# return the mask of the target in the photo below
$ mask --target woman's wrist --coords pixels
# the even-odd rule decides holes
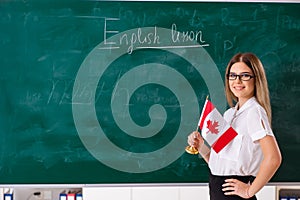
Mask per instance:
[[[200,145],[199,146],[198,150],[199,154],[203,157],[206,157],[210,152],[210,148],[206,146],[205,142],[203,141],[204,142]]]
[[[201,143],[200,141],[197,149],[200,151],[202,148],[204,144],[205,146],[204,141],[204,139]]]
[[[255,195],[252,195],[250,191],[249,191],[251,186],[250,184],[248,188],[247,186],[246,193],[247,197],[250,198],[253,196]]]

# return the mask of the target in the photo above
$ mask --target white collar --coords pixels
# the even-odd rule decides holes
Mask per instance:
[[[238,108],[238,102],[235,106],[235,110],[237,110],[237,113],[238,114],[242,112],[252,105],[253,105],[254,102],[256,102],[256,98],[254,96],[250,98],[239,108],[239,110],[236,109]]]
[[[231,126],[233,122],[236,118],[237,117],[245,110],[251,106],[252,106],[255,101],[256,103],[256,98],[254,97],[252,97],[246,101],[239,110],[237,110],[238,108],[238,103],[235,105],[234,110],[233,116],[231,120],[230,124]]]

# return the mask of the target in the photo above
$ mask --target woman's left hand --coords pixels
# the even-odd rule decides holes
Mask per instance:
[[[246,199],[250,198],[248,191],[250,186],[249,184],[243,183],[243,182],[236,179],[226,179],[224,184],[222,185],[223,187],[222,191],[224,191],[224,194],[227,195],[237,195],[241,197]]]

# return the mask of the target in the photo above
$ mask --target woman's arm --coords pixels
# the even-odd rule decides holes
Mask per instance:
[[[210,155],[210,148],[205,145],[204,140],[201,136],[199,132],[195,131],[188,136],[188,144],[191,146],[195,147],[198,151],[202,158],[208,163]]]
[[[264,157],[262,163],[261,163],[259,171],[255,179],[251,185],[248,189],[248,194],[250,197],[255,195],[264,185],[266,185],[275,173],[279,167],[281,163],[282,159],[280,151],[277,143],[275,137],[268,135],[259,140],[259,141],[263,154]]]
[[[225,195],[236,195],[240,196],[244,198],[249,198],[253,196],[265,186],[276,172],[280,165],[282,160],[281,154],[277,143],[275,137],[268,135],[259,140],[259,141],[264,157],[260,166],[259,171],[255,179],[251,185],[247,184],[235,179],[229,179],[225,180],[226,184],[223,184]]]

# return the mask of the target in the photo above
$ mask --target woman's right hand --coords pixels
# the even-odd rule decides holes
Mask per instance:
[[[194,147],[199,150],[200,148],[204,142],[204,140],[198,131],[195,131],[191,133],[188,137],[188,141],[187,141],[190,146]]]

